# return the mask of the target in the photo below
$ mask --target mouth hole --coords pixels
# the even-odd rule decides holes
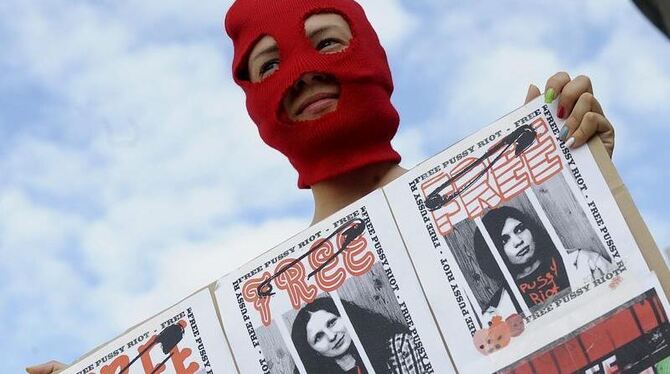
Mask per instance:
[[[308,72],[299,77],[284,93],[278,109],[280,117],[290,122],[303,122],[318,119],[331,112],[337,110],[337,107],[320,113],[305,113],[305,109],[316,102],[322,99],[333,98],[339,100],[341,97],[341,85],[338,79],[334,75],[320,72]]]

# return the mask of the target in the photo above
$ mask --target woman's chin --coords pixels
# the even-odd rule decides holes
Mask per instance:
[[[346,353],[348,351],[351,344],[351,339],[347,339],[345,336],[345,340],[342,344],[336,351],[338,355],[342,355]]]

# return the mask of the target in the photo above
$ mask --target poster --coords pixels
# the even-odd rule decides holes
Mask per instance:
[[[632,373],[657,374],[670,372],[670,325],[667,314],[668,301],[654,276],[643,282],[632,281],[634,287],[626,287],[625,291],[608,295],[606,305],[613,299],[625,301],[603,313],[598,318],[581,325],[580,319],[577,314],[559,320],[548,327],[560,329],[565,328],[560,326],[580,326],[574,330],[498,372],[507,374],[556,373],[599,374]],[[603,307],[593,302],[584,305],[582,316],[590,315]]]
[[[214,307],[212,295],[209,289],[203,289],[174,306],[134,328],[88,355],[65,370],[61,374],[156,374],[160,373],[187,374],[226,374],[237,373],[230,351]]]
[[[450,360],[396,226],[383,193],[378,190],[289,240],[219,280],[215,293],[226,331],[241,372],[278,374],[346,372],[357,373],[454,373]]]
[[[490,362],[486,370],[498,370],[494,362],[505,362],[512,348],[524,343],[523,335],[483,345],[477,343],[500,326],[513,326],[526,335],[540,333],[548,321],[568,312],[567,306],[623,274],[646,274],[649,270],[587,146],[573,151],[556,138],[564,122],[555,116],[557,102],[546,104],[538,98],[416,167],[384,188],[385,193],[429,301],[457,368],[462,371],[474,362]]]
[[[556,137],[564,123],[555,117],[556,103],[546,104],[539,98],[410,170],[389,185],[366,196],[223,277],[208,287],[93,352],[66,370],[66,374],[175,373],[183,374],[236,373],[310,374],[315,373],[513,373],[614,373],[623,372],[670,373],[668,344],[667,301],[654,274],[650,271],[627,224],[606,182],[589,148],[569,149]],[[630,211],[632,206],[627,199],[622,205]],[[642,231],[638,219],[636,233]]]

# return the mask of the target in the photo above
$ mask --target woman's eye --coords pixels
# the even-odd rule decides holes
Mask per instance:
[[[339,39],[333,38],[326,38],[321,41],[317,44],[316,48],[318,51],[322,51],[325,49],[332,50],[336,49],[336,46],[342,46],[343,44]]]
[[[522,232],[526,229],[524,225],[522,224],[520,224],[516,226],[514,231],[517,235],[518,234]]]
[[[503,245],[507,243],[509,241],[509,237],[508,235],[504,235],[501,237],[501,241]]]
[[[324,334],[320,332],[321,333],[317,333],[314,338],[314,343],[317,343],[323,338]]]
[[[270,72],[274,70],[278,67],[279,63],[279,59],[273,59],[268,61],[261,65],[259,73],[259,75],[261,78],[263,77]]]
[[[336,319],[332,319],[328,321],[327,325],[329,328],[333,326],[334,326],[337,321]]]

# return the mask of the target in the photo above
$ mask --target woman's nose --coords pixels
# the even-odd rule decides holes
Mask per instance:
[[[315,84],[317,82],[322,82],[326,79],[325,75],[318,73],[311,72],[303,74],[294,84],[293,88],[298,91],[303,89],[307,86]]]
[[[332,341],[334,340],[337,334],[333,331],[329,329],[326,329],[325,332],[326,335],[329,340]]]
[[[511,240],[512,240],[513,245],[516,247],[518,247],[524,244],[523,239],[519,236],[517,235],[513,235]]]

